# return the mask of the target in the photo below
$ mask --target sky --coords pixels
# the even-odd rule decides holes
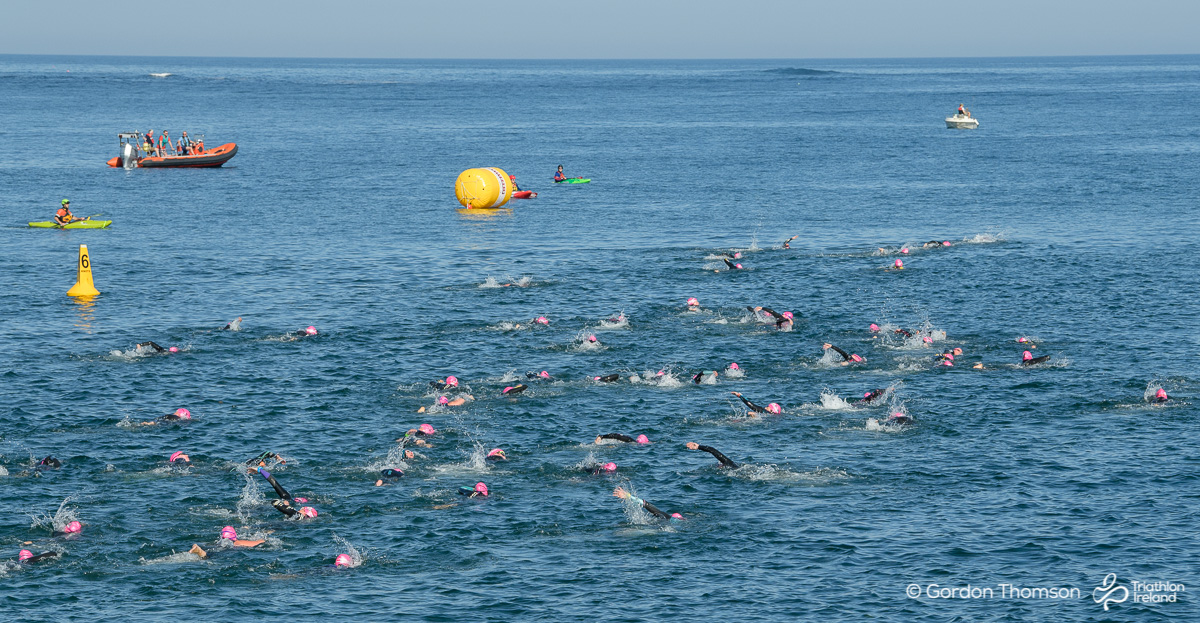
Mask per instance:
[[[990,0],[955,2],[948,0],[790,0],[596,0],[592,2],[509,0],[239,0],[170,1],[4,0],[0,6],[0,54],[384,58],[558,59],[683,58],[854,58],[1189,54],[1200,53],[1200,0]]]

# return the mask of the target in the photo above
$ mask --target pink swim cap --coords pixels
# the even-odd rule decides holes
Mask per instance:
[[[1159,399],[1166,399],[1168,398],[1167,394],[1163,388],[1159,388],[1154,396]]]
[[[451,386],[458,386],[458,380],[455,376],[451,375],[446,377],[446,382],[445,380],[446,385]]]
[[[650,442],[646,435],[640,434],[636,439],[636,443],[641,444],[649,444]]]
[[[593,342],[593,343],[597,342],[597,338],[593,335],[589,335],[588,340],[589,342]]]
[[[880,329],[878,325],[872,322],[869,326],[869,330],[873,332],[878,332]]]
[[[318,512],[313,507],[307,506],[303,506],[299,511],[300,515],[304,517],[311,518],[315,518],[318,516]]]
[[[677,513],[672,513],[670,517],[673,519],[683,520],[685,519],[680,513],[676,512]]]
[[[781,406],[777,403],[769,403],[766,408],[766,411],[773,414],[781,414],[782,410]]]
[[[901,254],[908,254],[909,252],[909,250],[906,246],[904,249],[903,247],[900,251]]]
[[[304,331],[308,335],[315,335],[318,333],[317,329],[313,326],[309,325],[311,326],[306,327]]]
[[[189,457],[182,451],[175,451],[170,457],[169,462],[174,462],[177,460],[182,460],[186,462],[190,462]]]
[[[82,524],[78,521],[72,521],[63,528],[63,532],[68,533],[77,533],[81,532],[82,528]]]
[[[237,534],[235,530],[232,526],[226,526],[221,530],[220,535],[222,539],[237,540]]]
[[[352,566],[352,558],[347,554],[342,553],[338,555],[335,559],[334,567],[348,567]]]
[[[184,419],[191,419],[191,414],[189,410],[185,408],[178,408],[173,414],[177,416]]]
[[[615,472],[617,469],[617,465],[613,462],[609,462],[602,465],[601,467],[604,471],[609,472]]]
[[[741,269],[744,267],[739,263],[738,263],[734,265],[737,269]]]
[[[951,367],[954,365],[952,361],[953,360],[946,359],[948,360],[943,360],[940,365]]]
[[[545,379],[549,379],[550,377],[549,373],[546,371],[541,371],[538,376]]]
[[[488,488],[486,484],[482,482],[478,482],[474,487],[474,491],[484,496],[489,496]]]
[[[172,353],[176,353],[180,350],[177,347],[173,346],[172,346],[168,348],[168,351]]]
[[[944,358],[949,360],[952,361],[954,360],[954,355],[951,353],[946,353],[942,355]]]
[[[1028,338],[1024,337],[1018,337],[1016,340],[1017,343],[1024,343],[1029,341]]]
[[[1031,352],[1027,350],[1023,352],[1023,361],[1027,361],[1032,359],[1033,357]]]
[[[902,260],[898,259],[896,259],[893,265],[897,268],[903,268],[903,264]]]
[[[503,460],[507,460],[505,453],[502,449],[498,448],[490,450],[486,456],[489,458],[495,456],[497,456]]]
[[[547,325],[548,323],[548,319],[543,316],[538,316],[540,317],[536,318],[536,322],[540,324]]]
[[[893,418],[904,418],[906,417],[904,413],[899,412],[895,412],[891,414],[892,419]]]
[[[858,354],[851,354],[851,359],[856,362],[862,362],[866,360]]]
[[[870,397],[872,392],[869,391],[864,393],[864,398],[868,398]]]
[[[417,428],[420,432],[426,435],[432,435],[436,433],[436,431],[432,425],[427,423],[423,423]]]
[[[925,343],[932,343],[933,341],[931,337],[929,336],[923,336],[921,340]]]
[[[31,551],[23,549],[19,551],[18,560],[20,561],[24,561],[28,559],[34,557]]]
[[[442,405],[446,405],[449,401],[448,397],[444,396],[440,396],[438,399],[438,404]]]
[[[687,299],[687,305],[690,306],[699,306],[699,302],[697,298],[693,297]]]
[[[729,369],[735,370],[739,370],[740,369],[739,365],[735,362],[733,362],[729,365]]]
[[[948,241],[943,241],[942,245],[945,246],[952,246],[950,242]]]
[[[502,391],[502,395],[507,393],[513,389],[513,387],[511,386],[506,386]]]
[[[786,311],[781,314],[784,318],[785,318],[789,320],[793,320],[794,317],[791,311]]]
[[[733,256],[734,259],[740,259],[742,256],[741,252],[735,252]]]

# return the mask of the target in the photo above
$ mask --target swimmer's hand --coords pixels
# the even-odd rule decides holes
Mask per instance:
[[[735,391],[731,391],[730,393],[738,397],[740,397],[743,395],[740,393]]]
[[[695,442],[687,442],[685,445],[686,448],[690,450],[696,450],[699,448],[699,444]]]
[[[613,496],[622,499],[628,499],[632,495],[621,487],[617,487],[613,492]]]
[[[825,350],[831,349],[832,348],[832,344],[828,343],[824,343],[822,347]]]

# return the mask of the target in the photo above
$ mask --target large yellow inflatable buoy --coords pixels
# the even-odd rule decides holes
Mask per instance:
[[[498,208],[503,206],[512,198],[513,186],[507,173],[499,168],[489,167],[468,169],[460,174],[456,180],[455,193],[459,202],[466,208]]]

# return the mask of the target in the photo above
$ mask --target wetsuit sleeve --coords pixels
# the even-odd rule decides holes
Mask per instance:
[[[636,442],[634,438],[627,435],[616,433],[611,433],[609,434],[600,435],[600,438],[605,439],[609,439],[616,440],[628,443]]]
[[[258,471],[272,486],[280,499],[289,500],[292,498],[291,494],[284,489],[269,472],[260,468]]]
[[[645,500],[640,500],[643,508],[654,515],[661,518],[665,519],[669,519],[671,516],[664,512]]]
[[[732,269],[736,269],[737,267],[733,262],[728,259],[723,259],[724,263],[730,268]]]
[[[742,396],[737,396],[751,411],[756,412],[765,412],[765,408],[755,404]]]
[[[734,469],[738,468],[738,464],[731,460],[718,450],[712,447],[705,445],[699,445],[698,449],[709,453],[717,459],[723,466]]]
[[[831,346],[832,349],[842,356],[843,360],[850,360],[850,356],[847,352],[840,348],[836,346]]]
[[[300,512],[286,504],[281,500],[272,501],[272,506],[277,510],[289,518],[294,517]]]
[[[33,563],[52,558],[55,558],[59,556],[59,552],[49,551],[31,557],[22,562],[29,563]]]
[[[785,318],[781,314],[777,312],[770,308],[764,307],[763,306],[762,310],[778,320],[782,320]]]

